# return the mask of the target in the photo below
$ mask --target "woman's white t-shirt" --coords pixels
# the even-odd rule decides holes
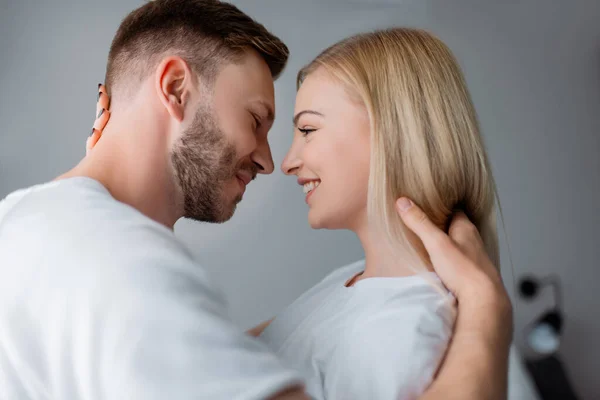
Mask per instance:
[[[303,295],[273,320],[260,337],[280,357],[302,373],[307,383],[307,392],[316,399],[366,399],[389,400],[415,399],[422,394],[431,382],[443,358],[450,340],[456,315],[455,300],[446,290],[440,291],[440,280],[434,273],[393,278],[369,278],[360,280],[350,287],[345,286],[346,282],[365,268],[363,260],[335,271]]]

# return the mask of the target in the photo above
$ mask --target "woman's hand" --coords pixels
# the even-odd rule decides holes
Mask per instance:
[[[105,127],[110,117],[110,112],[108,111],[110,100],[106,92],[105,86],[99,83],[98,88],[98,96],[96,110],[96,118],[91,133],[86,142],[86,155],[89,154],[100,138]]]

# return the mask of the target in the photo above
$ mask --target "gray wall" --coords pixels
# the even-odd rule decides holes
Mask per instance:
[[[600,365],[600,323],[597,319],[600,287],[598,227],[600,223],[600,160],[600,3],[596,0],[556,1],[539,0],[502,2],[469,0],[351,1],[238,0],[239,6],[265,24],[289,44],[292,54],[289,67],[276,86],[278,119],[270,135],[276,163],[280,163],[291,141],[291,114],[293,109],[295,72],[323,47],[354,32],[393,25],[408,25],[428,28],[442,37],[461,59],[478,110],[497,179],[516,278],[526,273],[559,275],[563,285],[566,323],[562,353],[576,387],[584,398],[600,398],[600,381],[596,379]],[[35,2],[30,0],[0,0],[0,198],[17,188],[48,180],[74,165],[84,154],[84,141],[93,121],[97,82],[102,81],[109,44],[122,16],[142,2],[133,0]],[[272,316],[334,268],[361,257],[362,252],[356,239],[346,232],[310,231],[300,187],[279,172],[253,183],[232,222],[215,227],[181,221],[175,229],[227,292],[234,318],[243,328]],[[517,343],[521,337],[521,329],[541,308],[517,301]],[[503,240],[504,277],[510,286],[513,279],[506,244]]]

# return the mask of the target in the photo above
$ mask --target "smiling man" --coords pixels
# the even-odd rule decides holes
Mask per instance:
[[[289,50],[277,37],[232,5],[216,1],[163,0],[148,3],[127,15],[114,37],[108,57],[106,83],[112,101],[111,110],[100,110],[100,118],[111,118],[94,150],[71,170],[54,181],[10,194],[0,206],[0,399],[50,398],[55,399],[115,398],[140,399],[257,399],[293,395],[302,397],[300,379],[261,344],[238,330],[229,319],[223,297],[171,231],[181,217],[218,224],[230,219],[248,184],[259,174],[271,174],[274,168],[267,137],[274,118],[274,81],[286,65]]]

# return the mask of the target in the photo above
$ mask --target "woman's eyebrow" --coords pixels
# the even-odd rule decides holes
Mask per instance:
[[[311,110],[304,110],[299,112],[294,116],[293,120],[293,124],[296,125],[300,117],[305,114],[310,114],[319,116],[323,117],[325,116],[321,113],[317,111]]]

